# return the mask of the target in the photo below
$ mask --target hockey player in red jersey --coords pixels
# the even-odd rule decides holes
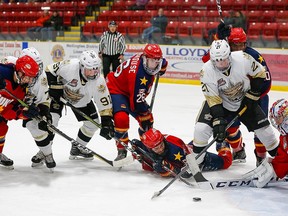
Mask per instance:
[[[9,120],[26,119],[32,118],[39,115],[38,109],[34,106],[30,106],[29,109],[23,108],[16,99],[15,99],[8,93],[4,90],[6,89],[20,99],[23,100],[26,95],[26,90],[27,86],[32,84],[35,82],[39,69],[38,64],[29,56],[25,55],[25,56],[18,58],[15,65],[11,64],[0,64],[0,123],[0,164],[6,167],[13,168],[13,161],[7,157],[2,153],[5,142],[5,137],[8,131],[8,127],[7,123]]]
[[[288,173],[288,144],[287,146],[288,140],[288,101],[284,99],[280,99],[274,102],[269,112],[269,118],[272,124],[280,133],[280,141],[276,156],[273,158],[267,158],[255,169],[244,175],[245,178],[253,178],[254,182],[257,187],[262,187],[266,186],[269,181],[284,178]]]
[[[179,138],[171,135],[163,134],[158,130],[151,128],[142,135],[142,142],[136,139],[132,140],[134,150],[141,156],[142,169],[149,171],[154,171],[158,173],[163,177],[169,177],[179,173],[185,165],[186,154],[190,153],[190,147],[188,146]],[[222,169],[226,169],[231,165],[232,161],[232,155],[230,149],[225,147],[218,150],[218,155],[211,153],[207,154],[205,161],[201,165],[201,170],[206,171]],[[182,177],[190,177],[189,173],[185,173]]]
[[[129,114],[133,116],[139,123],[140,128],[138,129],[140,135],[149,129],[153,126],[153,117],[146,99],[151,90],[156,73],[162,73],[166,72],[167,62],[163,55],[160,46],[156,44],[147,44],[144,49],[143,53],[134,55],[129,59],[119,65],[115,72],[110,72],[107,77],[107,84],[112,98],[113,108],[113,115],[115,127],[115,137],[124,143],[128,143]],[[126,157],[127,151],[120,142],[116,142],[118,153],[116,160],[118,160]]]

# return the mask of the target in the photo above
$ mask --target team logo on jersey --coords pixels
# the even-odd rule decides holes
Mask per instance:
[[[226,81],[222,78],[217,81],[218,85],[218,86],[222,86],[226,84]]]
[[[140,82],[140,85],[144,84],[145,86],[148,81],[145,76],[141,79],[140,77],[141,84]]]
[[[56,44],[58,45],[53,46],[51,53],[50,53],[52,57],[53,62],[58,62],[63,60],[65,55],[64,48],[63,49],[62,45]]]
[[[69,87],[64,87],[64,94],[65,94],[68,101],[73,104],[77,103],[78,101],[84,97],[84,95],[80,93],[80,89],[76,89],[76,90],[68,88]]]
[[[211,121],[212,119],[212,115],[210,114],[205,114],[204,117],[205,120]]]
[[[41,85],[43,86],[47,86],[48,84],[47,78],[45,77],[41,79]]]
[[[225,89],[221,89],[222,92],[229,100],[234,102],[239,101],[243,98],[244,94],[243,85],[244,87],[244,82],[239,82],[235,84],[233,84],[235,85],[231,84]]]
[[[184,156],[180,154],[182,153],[178,152],[177,154],[174,154],[175,158],[174,160],[176,161],[177,160],[181,161],[181,158]]]
[[[101,84],[102,85],[98,86],[98,90],[97,88],[98,92],[103,93],[105,92],[106,88],[106,86]]]

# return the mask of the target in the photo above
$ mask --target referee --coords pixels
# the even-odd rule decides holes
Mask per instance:
[[[103,72],[105,79],[110,70],[110,66],[112,63],[112,70],[115,71],[116,69],[124,59],[124,53],[126,49],[124,36],[119,32],[117,30],[117,23],[114,21],[110,21],[108,25],[109,30],[104,32],[101,36],[99,44],[99,57],[102,58],[103,64]]]

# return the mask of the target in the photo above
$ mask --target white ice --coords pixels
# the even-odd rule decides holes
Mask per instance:
[[[244,187],[231,189],[205,190],[188,186],[177,180],[160,196],[151,200],[152,195],[168,184],[172,179],[161,178],[156,174],[143,171],[137,161],[119,171],[100,160],[96,158],[92,161],[72,161],[68,159],[71,146],[70,142],[56,134],[53,146],[54,156],[57,163],[54,173],[50,173],[45,166],[37,169],[32,169],[30,159],[38,150],[28,130],[21,127],[21,121],[11,121],[4,149],[4,153],[14,161],[15,170],[8,170],[0,167],[0,216],[78,216],[83,215],[112,216],[133,215],[137,216],[182,215],[193,215],[197,216],[204,215],[229,215],[238,216],[242,215],[281,216],[287,215],[287,206],[288,184],[278,184],[262,189]],[[195,120],[204,98],[201,91],[200,86],[167,84],[159,84],[153,109],[155,121],[154,127],[165,133],[171,134],[180,137],[187,143],[192,140]],[[246,145],[247,159],[246,164],[234,164],[229,170],[206,173],[203,175],[208,179],[227,179],[236,178],[255,167],[255,162],[253,138],[253,134],[247,132],[246,128],[241,127]],[[113,160],[116,156],[116,148],[113,141],[107,141],[99,136],[99,130],[87,146],[108,159]],[[60,122],[59,129],[75,139],[79,125],[69,107]],[[288,98],[288,92],[270,91],[270,105],[278,98]],[[138,138],[136,121],[131,119],[130,139]],[[193,203],[193,197],[201,197],[202,201]],[[209,150],[215,152],[214,144]],[[152,98],[150,94],[148,101]]]

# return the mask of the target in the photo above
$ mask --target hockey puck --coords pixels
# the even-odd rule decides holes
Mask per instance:
[[[202,200],[200,197],[193,197],[193,201],[196,202],[198,202]]]

